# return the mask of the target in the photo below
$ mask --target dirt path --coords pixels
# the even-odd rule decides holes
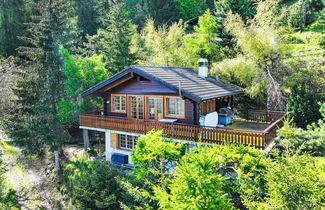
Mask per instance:
[[[26,157],[22,154],[20,149],[12,145],[12,142],[4,134],[0,132],[0,148],[3,152],[3,157],[7,166],[7,176],[16,193],[21,209],[73,209],[63,196],[58,190],[55,175],[46,160],[42,159],[36,159],[32,160]]]

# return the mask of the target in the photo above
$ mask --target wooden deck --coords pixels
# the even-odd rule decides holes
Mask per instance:
[[[163,129],[164,136],[168,138],[213,144],[228,144],[226,143],[243,144],[255,147],[259,149],[263,149],[273,140],[276,135],[276,129],[280,126],[285,115],[283,112],[270,112],[266,113],[265,111],[250,111],[247,118],[247,122],[259,122],[270,123],[263,131],[253,130],[234,129],[224,128],[207,127],[175,123],[166,123],[154,121],[147,121],[133,120],[93,114],[92,113],[80,115],[80,126],[99,128],[104,129],[121,131],[141,134],[145,134],[152,130],[156,130]]]

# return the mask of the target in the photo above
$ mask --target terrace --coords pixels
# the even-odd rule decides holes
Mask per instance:
[[[266,148],[276,136],[276,130],[282,126],[282,121],[285,116],[285,112],[280,112],[252,111],[248,111],[247,115],[239,118],[235,119],[232,125],[226,126],[221,128],[217,127],[210,127],[176,123],[171,123],[154,121],[140,120],[134,120],[109,116],[101,115],[95,112],[80,115],[80,127],[88,127],[134,133],[141,134],[145,134],[152,130],[163,130],[164,137],[173,139],[221,145],[231,143],[248,145],[260,149]]]

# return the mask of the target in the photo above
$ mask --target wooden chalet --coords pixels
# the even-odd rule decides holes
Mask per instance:
[[[243,93],[242,89],[232,84],[207,76],[207,65],[202,61],[198,71],[188,68],[145,66],[131,66],[108,79],[92,87],[81,94],[82,97],[100,96],[103,100],[103,108],[95,112],[80,115],[80,128],[84,130],[85,146],[89,145],[88,130],[93,130],[105,132],[106,159],[110,161],[114,154],[129,155],[135,144],[138,136],[144,135],[151,130],[163,129],[164,136],[172,140],[193,143],[200,141],[209,144],[219,144],[232,143],[249,145],[261,149],[265,148],[275,136],[275,130],[284,115],[278,112],[250,111],[246,118],[236,116],[237,120],[233,120],[231,124],[222,127],[202,125],[202,117],[210,113],[218,113],[222,108],[233,109],[233,98]],[[251,125],[249,130],[244,126]]]

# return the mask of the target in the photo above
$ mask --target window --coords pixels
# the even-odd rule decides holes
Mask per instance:
[[[144,119],[143,106],[143,96],[131,96],[129,97],[130,109],[130,118],[133,119],[143,120]]]
[[[125,113],[126,111],[126,95],[112,95],[112,102],[113,100],[112,107],[112,112],[121,112]]]
[[[185,113],[185,104],[183,99],[179,97],[166,97],[166,114],[167,116],[176,117],[184,117]]]
[[[163,98],[161,97],[148,97],[148,119],[151,120],[158,120],[163,118]]]
[[[137,136],[126,135],[124,134],[119,134],[119,144],[121,149],[131,150],[134,149],[135,146],[138,138]]]

